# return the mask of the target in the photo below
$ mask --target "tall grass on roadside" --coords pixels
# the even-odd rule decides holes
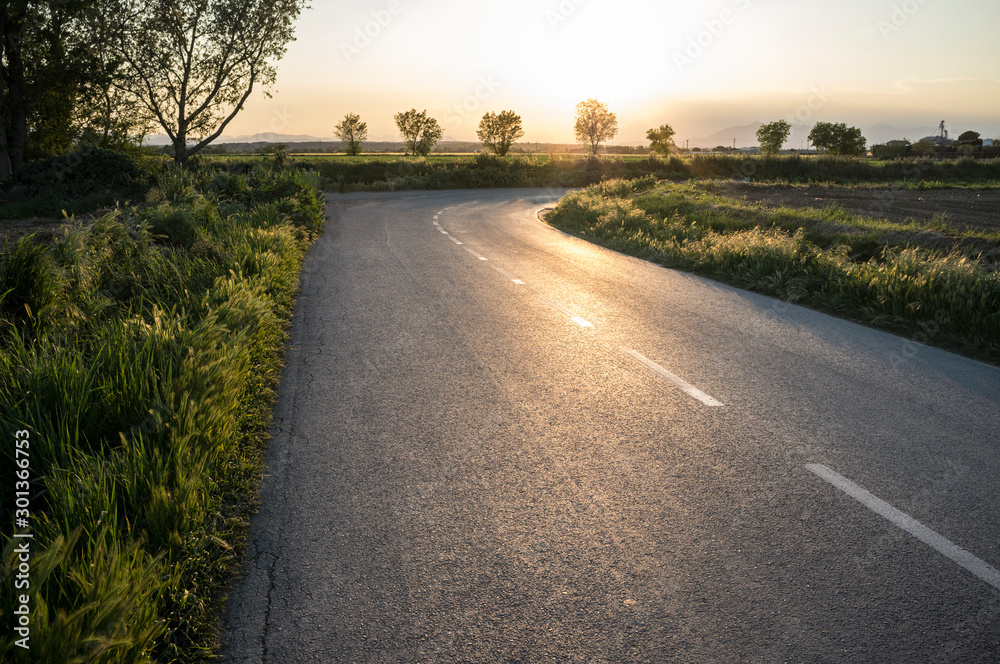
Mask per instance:
[[[1000,363],[1000,275],[995,266],[960,251],[921,247],[919,229],[886,222],[879,224],[835,208],[817,210],[767,209],[708,194],[697,186],[660,184],[652,188],[647,180],[606,183],[567,195],[547,217],[549,223],[612,247],[672,267],[688,270],[744,288],[799,303],[908,336],[920,335],[929,324],[936,330],[929,342],[995,363]]]
[[[320,160],[313,162],[320,173],[327,189],[343,192],[356,191],[385,191],[411,189],[489,188],[504,187],[576,187],[589,185],[608,178],[637,177],[651,173],[663,179],[686,177],[681,160],[652,158],[639,160],[626,160],[619,157],[592,158],[573,156],[565,158],[541,157],[500,157],[484,154],[468,157],[456,157],[448,161],[402,158],[378,160]]]
[[[1000,181],[1000,160],[963,159],[955,161],[914,159],[879,162],[857,157],[808,156],[702,155],[663,158],[655,156],[637,159],[608,156],[596,158],[577,155],[500,157],[481,154],[473,156],[456,156],[448,159],[378,158],[304,158],[300,161],[319,170],[325,188],[338,192],[425,189],[515,187],[581,187],[612,179],[632,179],[648,175],[660,180],[735,179],[762,182],[825,183],[953,183],[975,183],[997,185]]]
[[[26,238],[8,247],[0,260],[0,424],[5,432],[30,431],[33,528],[31,654],[15,647],[10,629],[0,635],[0,652],[5,661],[96,662],[194,661],[210,657],[222,593],[234,569],[234,550],[245,536],[285,333],[303,256],[324,222],[315,174],[255,166],[240,171],[164,171],[138,207],[116,210],[87,223],[69,223],[50,247]],[[1,522],[5,555],[0,584],[12,588],[12,472],[0,477],[5,504]],[[10,592],[0,596],[0,619],[10,624],[15,606]],[[4,468],[13,468],[13,450],[3,447]]]

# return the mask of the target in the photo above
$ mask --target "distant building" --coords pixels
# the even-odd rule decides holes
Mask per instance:
[[[953,145],[956,141],[940,136],[928,136],[921,139],[920,143],[928,143],[932,144],[936,147],[947,147]]]

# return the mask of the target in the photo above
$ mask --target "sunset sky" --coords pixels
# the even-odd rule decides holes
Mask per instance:
[[[269,132],[332,137],[334,125],[348,112],[359,113],[368,124],[370,140],[399,140],[392,115],[412,107],[428,110],[443,126],[446,138],[471,141],[483,112],[513,109],[522,116],[526,141],[571,143],[575,104],[592,96],[608,104],[619,120],[618,144],[645,142],[645,130],[666,122],[674,127],[678,142],[703,137],[728,127],[784,118],[807,127],[818,121],[844,122],[864,128],[882,123],[902,128],[934,126],[944,118],[953,134],[973,128],[987,137],[1000,137],[1000,3],[995,0],[726,0],[706,2],[640,2],[636,0],[505,0],[501,2],[442,0],[364,0],[347,3],[315,0],[299,21],[295,41],[282,61],[272,99],[257,93],[225,131],[228,137]]]

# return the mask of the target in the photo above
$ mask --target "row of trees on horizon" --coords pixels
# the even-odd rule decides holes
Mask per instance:
[[[294,25],[307,0],[229,0],[225,2],[125,0],[21,0],[0,3],[0,181],[4,181],[31,159],[56,156],[88,146],[134,150],[154,128],[169,136],[171,156],[180,165],[218,139],[255,90],[267,93],[276,81],[277,63],[294,37]],[[574,127],[575,139],[595,156],[604,144],[618,134],[617,116],[603,103],[591,98],[577,105]],[[485,113],[476,132],[481,142],[497,155],[507,154],[524,133],[520,116],[512,110]],[[443,135],[443,128],[424,111],[411,109],[394,116],[409,153],[427,155]],[[859,129],[840,123],[818,122],[808,136],[813,146],[832,154],[865,154],[867,144]],[[757,133],[762,153],[779,152],[791,129],[785,120],[764,124]],[[336,129],[350,152],[359,152],[368,132],[359,115],[348,114]],[[665,124],[647,131],[651,151],[664,155],[676,150],[673,127]]]
[[[605,104],[593,98],[577,104],[574,128],[575,139],[593,155],[598,154],[602,145],[618,134],[617,116]],[[860,128],[841,123],[817,122],[808,135],[809,144],[829,155],[860,156],[867,154],[868,146]],[[427,116],[427,111],[412,109],[393,116],[408,154],[427,155],[444,134],[436,119]],[[521,118],[511,109],[499,113],[487,112],[481,119],[477,132],[480,142],[496,155],[504,156],[524,133]],[[357,155],[362,152],[362,145],[367,139],[367,126],[358,115],[349,113],[335,128],[335,134],[343,143],[346,154]],[[780,153],[791,132],[791,124],[785,120],[777,120],[760,126],[756,133],[760,152],[768,156]],[[646,139],[650,141],[649,150],[655,154],[666,155],[678,150],[674,142],[675,131],[668,123],[647,131]],[[898,157],[909,151],[911,144],[904,140],[872,147],[877,157]],[[980,138],[978,132],[968,131],[959,136],[959,142],[971,143]],[[930,153],[918,143],[914,154]],[[721,145],[715,150],[729,150]]]
[[[602,145],[618,134],[617,115],[609,110],[606,104],[592,98],[579,103],[576,108],[574,134],[577,141],[593,155],[597,155]],[[443,135],[443,130],[435,118],[428,116],[426,111],[411,110],[395,114],[394,118],[407,152],[416,155],[428,155]],[[499,113],[489,112],[483,115],[476,134],[484,146],[499,156],[504,156],[524,133],[521,117],[512,110],[506,110]],[[840,123],[818,122],[809,134],[810,143],[834,155],[856,155],[865,153],[866,143],[860,129]],[[344,144],[347,155],[359,155],[367,138],[367,127],[358,114],[349,113],[335,128],[335,134]],[[779,120],[761,126],[757,133],[761,151],[766,154],[778,154],[790,134],[791,126],[786,120]],[[674,143],[675,130],[667,123],[647,131],[646,139],[650,141],[650,151],[664,156],[677,149]]]

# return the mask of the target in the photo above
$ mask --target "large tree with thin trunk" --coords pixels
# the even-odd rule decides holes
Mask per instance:
[[[2,64],[0,71],[0,120],[4,124],[0,129],[0,180],[6,180],[23,162],[27,125],[27,109],[25,82],[25,65],[22,48],[28,29],[29,4],[26,0],[0,3],[0,60]]]
[[[506,156],[512,145],[520,138],[524,136],[520,117],[512,109],[498,113],[488,112],[482,118],[477,133],[480,140],[498,156]]]
[[[420,111],[411,108],[409,111],[397,113],[394,118],[401,135],[404,139],[407,151],[417,154],[426,156],[443,135],[443,130],[439,125],[436,119],[428,116],[426,110]]]
[[[367,124],[361,121],[359,115],[348,113],[343,120],[335,126],[335,134],[344,144],[346,153],[353,156],[361,154],[362,144],[367,138]]]
[[[112,48],[122,63],[115,80],[118,88],[130,95],[152,115],[171,140],[175,162],[182,164],[221,135],[255,89],[260,88],[267,94],[276,79],[276,65],[293,39],[294,22],[306,4],[304,0],[113,0],[101,4],[109,21],[118,23]]]
[[[771,155],[779,153],[788,137],[791,130],[791,126],[787,121],[782,119],[761,125],[756,132],[756,136],[759,142],[760,152],[764,154]]]
[[[809,134],[807,139],[817,148],[824,149],[831,155],[864,155],[866,148],[866,140],[858,127],[849,127],[844,123],[817,122]]]
[[[606,104],[592,98],[578,104],[576,108],[575,135],[578,141],[588,147],[594,156],[598,153],[601,143],[614,137],[618,132],[618,128],[616,115],[610,112]]]

